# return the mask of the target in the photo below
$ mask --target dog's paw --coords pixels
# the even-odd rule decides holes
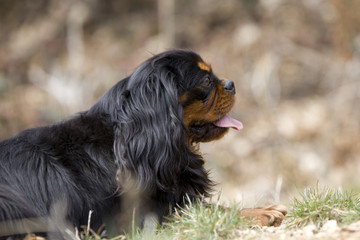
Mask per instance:
[[[270,204],[266,204],[265,206],[249,209],[251,208],[246,208],[242,209],[240,214],[243,216],[252,220],[252,224],[262,226],[276,226],[274,227],[280,226],[284,218],[287,213],[286,207],[283,205]]]

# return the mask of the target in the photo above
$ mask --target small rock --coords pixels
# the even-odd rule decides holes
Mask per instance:
[[[337,221],[335,220],[330,220],[326,222],[321,229],[321,232],[326,232],[330,234],[332,234],[339,231],[339,226],[338,228]]]
[[[347,226],[342,227],[341,230],[341,231],[346,232],[359,232],[360,230],[360,221],[356,221],[358,222],[355,222]]]
[[[304,236],[309,237],[313,236],[316,230],[316,226],[314,225],[309,225],[303,228],[303,232]]]

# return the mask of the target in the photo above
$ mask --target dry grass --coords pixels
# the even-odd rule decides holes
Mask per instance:
[[[127,235],[122,235],[112,239],[117,240],[129,239],[133,240],[142,239],[155,239],[159,240],[172,239],[207,239],[211,240],[216,239],[222,240],[227,239],[335,239],[339,238],[344,239],[354,239],[359,236],[357,233],[360,229],[360,202],[358,194],[340,190],[334,190],[328,187],[322,187],[317,186],[313,188],[306,188],[303,192],[299,193],[299,197],[294,198],[289,207],[289,213],[281,226],[277,228],[271,227],[263,227],[251,226],[248,220],[241,217],[239,213],[241,208],[239,204],[234,204],[226,208],[221,207],[219,199],[212,204],[205,204],[201,201],[194,203],[188,202],[184,207],[178,208],[166,222],[162,226],[158,226],[156,230],[150,233],[134,227],[133,231]],[[98,240],[102,239],[98,234],[94,234],[87,230],[88,234],[82,235],[82,239],[93,240]]]

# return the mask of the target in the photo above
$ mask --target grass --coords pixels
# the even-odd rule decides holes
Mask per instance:
[[[218,199],[215,204],[205,204],[201,201],[194,204],[189,201],[184,207],[175,212],[174,216],[162,226],[158,234],[169,237],[170,235],[174,239],[218,239],[228,239],[233,232],[233,230],[242,227],[249,227],[249,222],[239,215],[241,208],[237,205],[226,208],[221,206]],[[163,239],[169,239],[168,237]]]
[[[185,199],[186,204],[182,208],[177,208],[173,214],[160,226],[152,233],[147,232],[133,226],[133,230],[126,236],[122,235],[112,239],[113,240],[122,240],[127,239],[134,240],[147,239],[151,240],[186,239],[196,240],[205,239],[209,240],[216,239],[229,239],[236,229],[247,228],[250,226],[249,221],[239,215],[241,207],[237,204],[225,208],[220,205],[219,198],[214,204],[207,204],[201,200],[195,203]],[[100,236],[91,231],[84,229],[83,233],[86,232],[89,234],[83,234],[81,239],[92,240],[101,240]]]
[[[295,227],[303,227],[310,224],[314,224],[318,229],[328,220],[336,220],[339,225],[344,225],[360,220],[360,201],[358,195],[351,192],[339,190],[334,190],[327,187],[320,188],[317,184],[315,188],[306,188],[303,193],[300,193],[300,198],[293,198],[288,216],[288,225],[290,228]]]
[[[132,240],[143,239],[157,240],[178,239],[205,239],[209,240],[218,239],[235,239],[240,230],[248,229],[250,226],[249,221],[240,216],[239,212],[241,208],[238,203],[224,209],[220,204],[219,198],[212,204],[205,204],[202,200],[195,203],[188,201],[182,208],[178,208],[163,224],[150,233],[134,227],[132,232],[128,236],[121,235],[111,240],[121,240],[128,239]],[[326,187],[321,187],[317,186],[312,188],[307,188],[291,201],[289,208],[289,212],[283,224],[288,229],[285,231],[292,231],[295,227],[300,229],[310,224],[315,225],[318,229],[328,220],[336,220],[339,225],[346,225],[356,221],[360,221],[360,202],[359,195],[348,191],[336,190]],[[91,240],[101,240],[100,236],[93,233],[87,229],[87,234],[82,235],[82,239]],[[257,231],[261,234],[261,229],[257,228],[251,228]]]

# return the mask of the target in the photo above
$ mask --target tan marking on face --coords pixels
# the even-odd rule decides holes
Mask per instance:
[[[212,104],[209,104],[215,96],[215,94],[212,94],[206,106],[205,107],[203,101],[198,100],[193,103],[185,108],[184,109],[184,123],[187,129],[191,122],[198,121],[204,120],[209,122],[214,121],[216,120],[216,116],[213,116],[214,111],[212,109],[216,106],[209,106]]]
[[[198,67],[202,70],[209,72],[210,72],[211,68],[210,64],[203,62],[198,62]]]
[[[179,97],[179,102],[182,104],[184,104],[187,99],[187,92],[184,93],[184,94]]]
[[[215,122],[221,117],[228,113],[234,104],[235,98],[233,94],[229,94],[224,91],[223,85],[224,81],[220,82],[212,91],[210,96],[206,104],[199,100],[184,108],[184,121],[186,128],[193,122],[200,121]],[[180,98],[180,103],[184,103],[187,99],[188,96],[186,92]]]

